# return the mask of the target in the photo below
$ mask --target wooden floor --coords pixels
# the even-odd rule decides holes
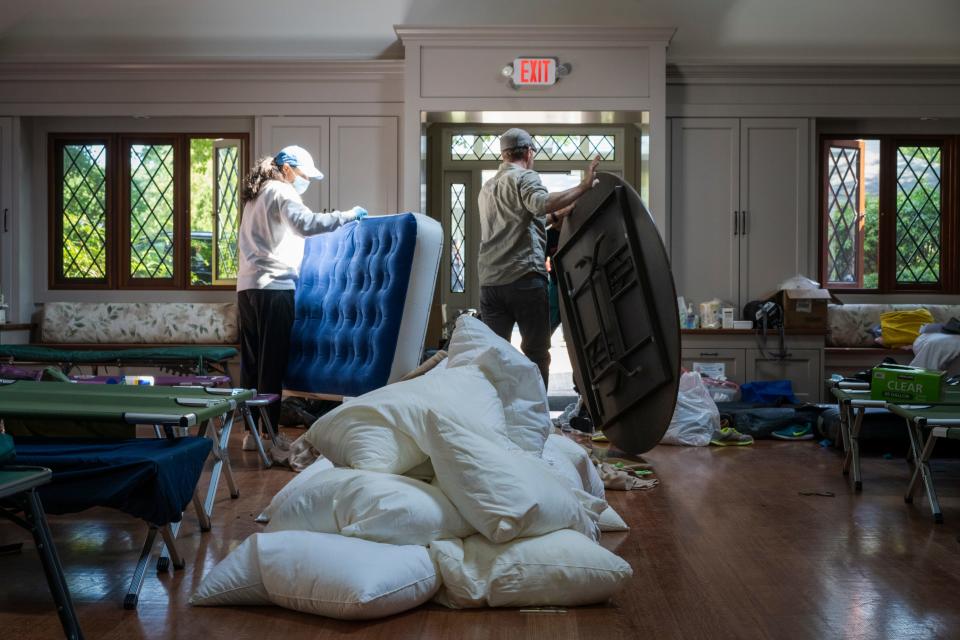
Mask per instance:
[[[233,502],[223,493],[216,506],[213,532],[201,535],[192,516],[187,517],[180,544],[188,566],[175,574],[148,574],[138,612],[123,611],[120,604],[145,529],[137,522],[110,511],[89,512],[82,517],[52,518],[52,526],[86,638],[222,638],[249,639],[348,638],[352,640],[418,638],[480,639],[643,638],[960,638],[960,462],[935,462],[947,524],[934,526],[922,499],[910,508],[901,500],[908,473],[905,461],[871,457],[864,461],[864,494],[853,495],[839,472],[839,454],[810,442],[759,442],[752,448],[702,449],[659,447],[647,455],[663,484],[646,493],[610,493],[610,501],[633,528],[629,534],[606,535],[603,543],[629,561],[634,570],[633,582],[608,605],[551,613],[522,613],[506,610],[452,611],[432,605],[385,620],[367,623],[344,623],[275,608],[191,608],[186,602],[206,571],[258,528],[252,519],[290,475],[282,470],[259,471],[253,454],[240,452],[236,438],[231,447],[242,497]],[[22,639],[61,637],[37,557],[29,544],[22,555],[0,557],[0,637]],[[22,539],[18,529],[0,524],[0,543]],[[836,497],[800,496],[799,491],[830,491]]]

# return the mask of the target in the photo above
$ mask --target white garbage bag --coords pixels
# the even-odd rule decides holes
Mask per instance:
[[[720,418],[718,409],[699,373],[693,372],[684,372],[680,378],[678,397],[674,415],[661,443],[665,444],[691,446],[704,446],[708,445],[714,432],[720,429]]]

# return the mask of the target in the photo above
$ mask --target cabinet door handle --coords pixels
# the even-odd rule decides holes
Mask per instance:
[[[739,234],[739,220],[738,222],[739,211],[734,210],[733,215],[733,220],[734,224],[733,227],[733,231],[735,236]]]
[[[748,210],[744,210],[740,212],[742,216],[741,229],[741,235],[748,235]]]
[[[701,357],[718,357],[720,353],[716,352],[702,352],[698,355]]]
[[[8,232],[9,229],[8,224],[8,213],[9,209],[8,208],[4,208],[3,213],[3,232]]]

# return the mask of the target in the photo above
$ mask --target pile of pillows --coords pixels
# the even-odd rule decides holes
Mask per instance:
[[[395,614],[431,600],[452,608],[491,606],[572,606],[606,601],[633,575],[627,562],[597,544],[601,530],[627,530],[626,524],[605,502],[602,482],[586,451],[571,441],[552,432],[545,390],[537,367],[475,318],[461,317],[451,340],[448,359],[421,377],[391,385],[350,400],[318,420],[304,436],[324,456],[284,486],[257,520],[268,523],[264,531],[245,540],[206,576],[190,602],[195,605],[275,605],[341,619],[369,619]]]

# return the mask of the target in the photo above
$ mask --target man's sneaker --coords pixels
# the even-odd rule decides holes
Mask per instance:
[[[723,427],[715,431],[711,439],[710,444],[717,446],[740,446],[751,445],[754,441],[753,437],[747,434],[743,434],[732,427]]]
[[[810,422],[802,425],[793,425],[773,432],[772,437],[785,440],[810,440],[814,438],[814,434]]]

